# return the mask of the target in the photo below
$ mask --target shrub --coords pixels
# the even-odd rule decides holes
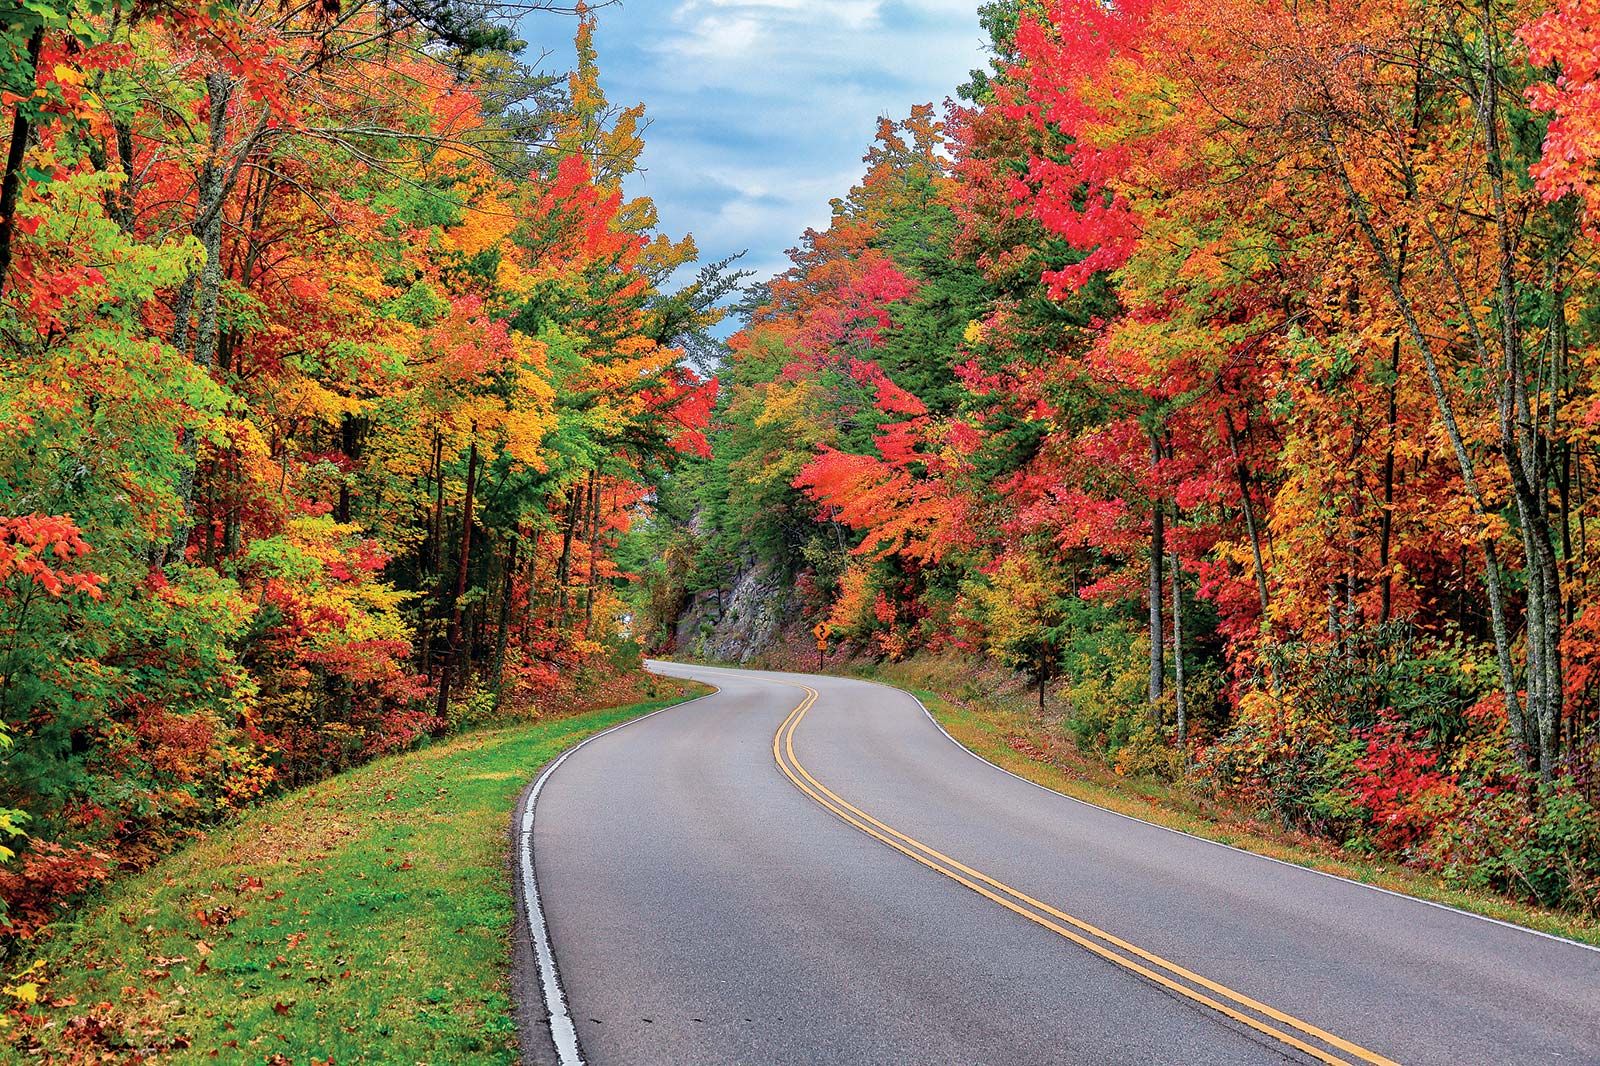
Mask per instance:
[[[36,840],[13,869],[0,870],[0,897],[6,901],[6,910],[1,920],[8,935],[19,940],[27,940],[62,915],[85,890],[110,878],[113,870],[111,857],[105,852],[81,843],[70,846]]]
[[[1454,816],[1463,799],[1456,775],[1440,770],[1438,753],[1429,746],[1425,732],[1411,730],[1393,717],[1354,732],[1360,750],[1346,778],[1344,789],[1354,808],[1363,812],[1375,844],[1380,850],[1405,853],[1445,821]]]
[[[1425,729],[1439,746],[1453,742],[1467,726],[1466,712],[1482,694],[1484,672],[1472,669],[1472,649],[1460,640],[1430,641],[1409,621],[1401,620],[1346,630],[1340,636],[1276,643],[1267,648],[1263,657],[1267,673],[1255,681],[1256,689],[1273,691],[1281,700],[1294,705],[1299,713],[1348,728],[1370,726],[1385,718],[1395,718]]]
[[[1432,822],[1458,802],[1456,781],[1447,760],[1471,735],[1483,733],[1481,716],[1474,716],[1483,684],[1464,643],[1426,640],[1410,622],[1398,621],[1348,630],[1337,636],[1273,644],[1262,654],[1262,672],[1241,696],[1235,722],[1203,755],[1200,774],[1215,788],[1262,807],[1287,824],[1362,847],[1399,852],[1419,844]],[[1473,736],[1477,751],[1485,737]]]
[[[1119,774],[1130,776],[1149,776],[1168,781],[1177,781],[1184,773],[1184,749],[1173,744],[1165,732],[1148,723],[1130,734],[1117,750],[1113,759],[1113,768]]]
[[[1503,786],[1480,787],[1457,816],[1440,823],[1426,847],[1427,858],[1452,885],[1501,891],[1551,907],[1565,907],[1600,916],[1600,813],[1567,778],[1527,792]]]
[[[1148,704],[1148,640],[1130,623],[1110,623],[1076,630],[1063,649],[1061,671],[1068,681],[1065,689],[1070,708],[1065,726],[1081,748],[1113,756],[1135,736],[1151,727],[1151,710]]]
[[[1356,745],[1322,716],[1284,703],[1257,689],[1244,694],[1234,726],[1203,752],[1195,768],[1196,778],[1217,792],[1234,796],[1277,818],[1282,824],[1343,840],[1352,830],[1358,818],[1341,786],[1356,757]]]

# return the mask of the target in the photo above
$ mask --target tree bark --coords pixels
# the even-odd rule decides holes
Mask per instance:
[[[124,233],[131,235],[134,231],[135,207],[139,187],[135,175],[136,161],[131,124],[125,121],[113,119],[112,123],[119,161],[124,173],[124,181],[108,198],[108,213]]]
[[[198,297],[192,361],[207,372],[214,362],[218,337],[218,312],[223,272],[221,258],[225,200],[228,188],[222,156],[227,134],[228,108],[234,85],[227,74],[216,71],[205,76],[208,98],[208,151],[198,175],[196,217],[192,230],[201,242],[206,258],[197,276],[191,273],[180,289],[181,320],[174,323],[175,345],[180,336],[187,343],[189,310]],[[181,449],[186,461],[179,476],[178,495],[182,509],[172,537],[170,551],[179,563],[184,559],[192,524],[190,519],[198,443],[193,426],[184,426],[181,435]]]
[[[502,584],[494,655],[492,662],[492,681],[497,700],[504,692],[504,667],[508,651],[520,540],[520,535],[514,531],[510,538],[503,570]]]
[[[1045,643],[1041,637],[1039,658],[1038,687],[1037,699],[1039,712],[1042,714],[1045,708],[1047,683],[1048,679],[1048,657]]]
[[[599,551],[601,486],[597,475],[591,477],[590,486],[589,520],[587,538],[589,555],[585,615],[585,629],[586,635],[592,626],[595,602]]]
[[[1173,551],[1170,558],[1172,595],[1175,718],[1176,734],[1179,746],[1186,751],[1187,735],[1187,720],[1182,599],[1183,591],[1182,584],[1181,563],[1177,552]]]
[[[1163,698],[1165,679],[1165,627],[1163,614],[1164,588],[1163,562],[1165,553],[1164,504],[1158,499],[1153,506],[1151,521],[1151,542],[1149,554],[1149,626],[1150,648],[1149,699],[1159,726],[1161,717],[1159,702]],[[1159,443],[1152,439],[1152,470],[1160,457]]]
[[[360,459],[362,449],[363,425],[356,419],[346,412],[341,419],[341,445],[343,453],[353,467]],[[341,480],[335,518],[341,524],[348,524],[351,519],[351,496],[349,479]]]
[[[1249,484],[1249,472],[1240,448],[1238,435],[1228,415],[1228,432],[1239,490],[1241,494],[1241,504],[1251,548],[1255,581],[1257,587],[1261,617],[1261,626],[1269,626],[1269,588],[1264,562],[1259,530],[1255,519]]]
[[[446,658],[439,680],[437,719],[434,735],[443,735],[447,727],[449,695],[460,648],[462,621],[462,601],[466,594],[469,571],[473,507],[478,461],[478,451],[474,437],[469,447],[469,459],[463,505],[463,520],[459,549],[459,556],[454,593],[452,597],[451,619],[448,632]]]
[[[237,448],[233,447],[228,451],[227,459],[229,495],[224,520],[224,555],[228,558],[235,558],[242,551],[242,522],[243,474],[241,458]]]
[[[13,106],[13,121],[3,177],[0,181],[0,295],[5,291],[13,256],[12,247],[16,226],[16,211],[22,183],[22,165],[31,131],[31,123],[23,109],[23,100]],[[30,72],[36,77],[38,59],[42,48],[43,28],[41,25],[29,38],[27,45],[27,61]]]
[[[1400,339],[1397,334],[1391,346],[1391,381],[1387,390],[1386,437],[1383,477],[1383,506],[1379,524],[1380,602],[1380,625],[1391,620],[1393,602],[1393,576],[1390,569],[1391,561],[1396,465],[1395,440],[1397,429],[1397,397],[1400,363]]]
[[[581,513],[583,508],[580,499],[575,499],[572,490],[568,490],[562,548],[556,571],[556,595],[558,599],[558,624],[564,627],[569,603],[569,584],[572,547]]]
[[[1560,571],[1549,514],[1547,452],[1539,438],[1530,400],[1523,349],[1520,295],[1516,275],[1519,253],[1506,199],[1504,166],[1499,133],[1499,54],[1490,4],[1486,0],[1482,8],[1485,47],[1480,112],[1484,130],[1486,168],[1489,176],[1499,253],[1498,278],[1504,400],[1502,404],[1501,445],[1510,472],[1522,527],[1527,569],[1528,714],[1537,727],[1540,775],[1549,781],[1559,758],[1563,692]],[[1473,333],[1485,355],[1487,351],[1474,326]],[[1469,315],[1471,305],[1462,300]]]
[[[444,481],[442,465],[443,441],[441,434],[435,433],[434,441],[432,469],[435,497],[433,511],[428,534],[428,542],[424,563],[429,577],[436,578],[441,574],[443,565],[443,546]]]

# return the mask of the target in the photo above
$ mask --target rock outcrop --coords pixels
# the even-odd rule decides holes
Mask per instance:
[[[676,634],[676,647],[682,655],[719,661],[743,663],[776,645],[789,605],[790,589],[763,564],[742,571],[730,590],[708,590],[697,594],[679,619]]]

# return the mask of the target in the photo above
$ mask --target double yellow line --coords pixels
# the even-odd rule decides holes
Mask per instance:
[[[1213,1010],[1331,1066],[1400,1066],[1396,1062],[1183,968],[1002,883],[890,827],[842,799],[814,778],[793,754],[793,734],[820,694],[810,687],[789,682],[777,682],[804,689],[807,697],[792,711],[774,736],[773,755],[781,771],[805,794],[850,825],[975,892],[1082,947],[1177,994]]]

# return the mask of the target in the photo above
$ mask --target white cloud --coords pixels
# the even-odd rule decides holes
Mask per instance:
[[[757,19],[744,15],[715,13],[698,18],[690,31],[675,35],[662,42],[660,48],[686,58],[711,59],[732,54],[746,53],[758,47],[767,28]]]
[[[806,74],[877,73],[919,74],[917,67],[937,71],[941,54],[955,48],[968,55],[975,50],[976,32],[959,41],[960,27],[976,30],[975,1],[917,3],[913,23],[879,0],[685,0],[670,13],[667,30],[648,46],[664,68],[684,59],[695,61],[694,78],[733,88],[752,74],[802,75],[789,83],[795,88],[807,87]],[[941,37],[938,30],[953,31]]]
[[[701,12],[736,12],[742,17],[753,18],[771,25],[786,23],[834,24],[858,31],[878,26],[883,3],[879,0],[687,0],[674,11],[673,20],[680,23],[691,21]]]
[[[746,265],[767,276],[786,266],[783,252],[796,244],[805,227],[826,225],[830,199],[845,194],[862,173],[862,159],[881,115],[904,117],[914,104],[943,101],[983,60],[975,0],[623,0],[622,6],[601,9],[598,39],[603,86],[614,103],[644,102],[652,122],[634,191],[654,197],[667,233],[691,231],[708,260],[749,248]]]

